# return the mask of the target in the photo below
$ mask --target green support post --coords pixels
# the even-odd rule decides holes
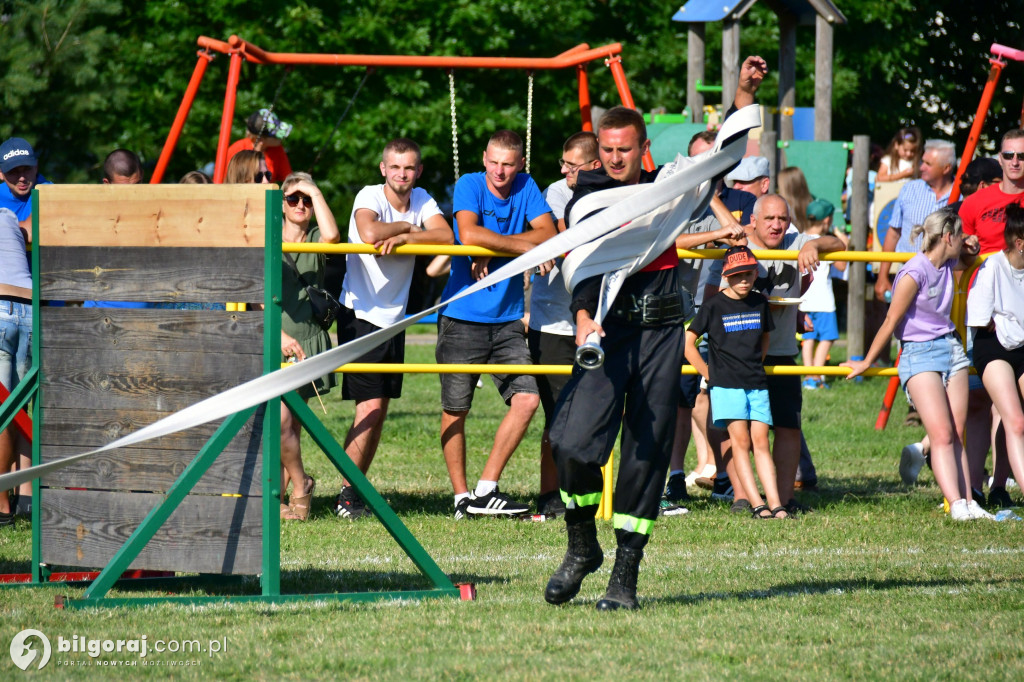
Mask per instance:
[[[0,431],[6,429],[14,419],[17,412],[26,406],[36,391],[36,376],[38,372],[37,367],[33,366],[23,378],[15,389],[3,403],[0,407]]]
[[[458,591],[451,580],[438,566],[372,485],[309,407],[293,391],[284,396],[284,401],[306,429],[314,441],[323,451],[345,478],[350,483],[413,562],[439,589]]]
[[[263,499],[262,566],[261,587],[263,596],[280,596],[280,511],[279,502],[281,493],[280,434],[280,397],[267,402],[263,423],[262,491]],[[268,190],[265,208],[264,310],[263,374],[269,374],[280,369],[281,341],[282,212],[283,193],[279,190]]]
[[[41,307],[40,286],[38,273],[41,272],[39,241],[39,204],[38,189],[33,188],[31,196],[32,206],[32,249],[31,260],[32,264],[33,312],[32,364],[37,386],[32,412],[33,430],[31,462],[33,466],[41,464],[40,427],[40,418],[42,397],[41,348],[42,344],[41,327]],[[42,505],[40,480],[36,479],[32,482],[33,494],[33,501],[31,513],[32,555],[30,570],[33,584],[44,582],[42,557],[41,509]]]
[[[84,593],[86,599],[102,598],[130,565],[163,524],[167,520],[238,432],[257,408],[253,407],[234,414],[225,420],[169,489],[163,501],[150,512]]]

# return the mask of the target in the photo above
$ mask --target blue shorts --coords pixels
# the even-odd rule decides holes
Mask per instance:
[[[727,428],[728,422],[734,420],[757,421],[772,426],[772,416],[769,398],[767,389],[747,389],[714,387],[710,388],[710,399],[714,426],[721,429]]]
[[[809,312],[805,313],[810,319],[814,330],[802,332],[802,340],[834,341],[839,338],[837,319],[836,313],[833,311],[828,312]]]
[[[949,332],[943,336],[929,341],[906,341],[902,343],[902,349],[898,365],[898,373],[902,387],[906,390],[907,381],[915,375],[926,372],[937,372],[942,376],[944,384],[948,384],[950,377],[958,371],[968,369],[969,362],[958,336],[955,332]]]

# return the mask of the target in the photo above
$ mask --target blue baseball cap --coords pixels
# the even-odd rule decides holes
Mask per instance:
[[[5,140],[0,146],[0,172],[7,173],[13,169],[22,166],[37,166],[38,162],[33,149],[25,139],[15,137]]]

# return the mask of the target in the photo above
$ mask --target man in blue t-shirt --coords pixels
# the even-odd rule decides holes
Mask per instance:
[[[504,129],[491,136],[482,158],[485,171],[463,175],[456,184],[454,195],[455,237],[457,244],[477,246],[520,255],[556,234],[550,210],[531,176],[519,173],[524,167],[523,142],[516,133]],[[501,493],[496,485],[503,469],[520,442],[539,403],[538,389],[533,375],[495,374],[491,377],[509,408],[495,435],[494,443],[475,490],[469,491],[466,481],[465,421],[471,406],[479,375],[441,373],[442,401],[441,444],[455,495],[455,516],[519,516],[529,511],[529,507]],[[439,363],[498,364],[531,364],[522,317],[524,313],[523,279],[516,276],[451,304],[439,316],[436,358]],[[491,267],[500,267],[507,258],[452,257],[450,277],[442,298],[449,299],[487,274]]]
[[[7,208],[16,214],[19,223],[31,236],[31,191],[37,184],[52,184],[38,173],[38,163],[34,150],[25,139],[13,137],[6,140],[0,145],[0,178],[3,182],[0,186],[0,208]]]

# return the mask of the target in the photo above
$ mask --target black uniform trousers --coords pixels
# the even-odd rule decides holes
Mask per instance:
[[[567,520],[580,512],[590,515],[595,514],[603,486],[601,467],[606,464],[621,426],[622,432],[618,475],[613,498],[613,522],[621,545],[642,549],[646,543],[659,512],[661,494],[672,452],[680,390],[679,376],[684,357],[684,326],[681,320],[654,327],[642,327],[608,317],[603,325],[606,335],[601,344],[605,354],[604,364],[599,369],[585,370],[577,365],[556,406],[550,431],[552,447],[563,498],[567,503]]]

